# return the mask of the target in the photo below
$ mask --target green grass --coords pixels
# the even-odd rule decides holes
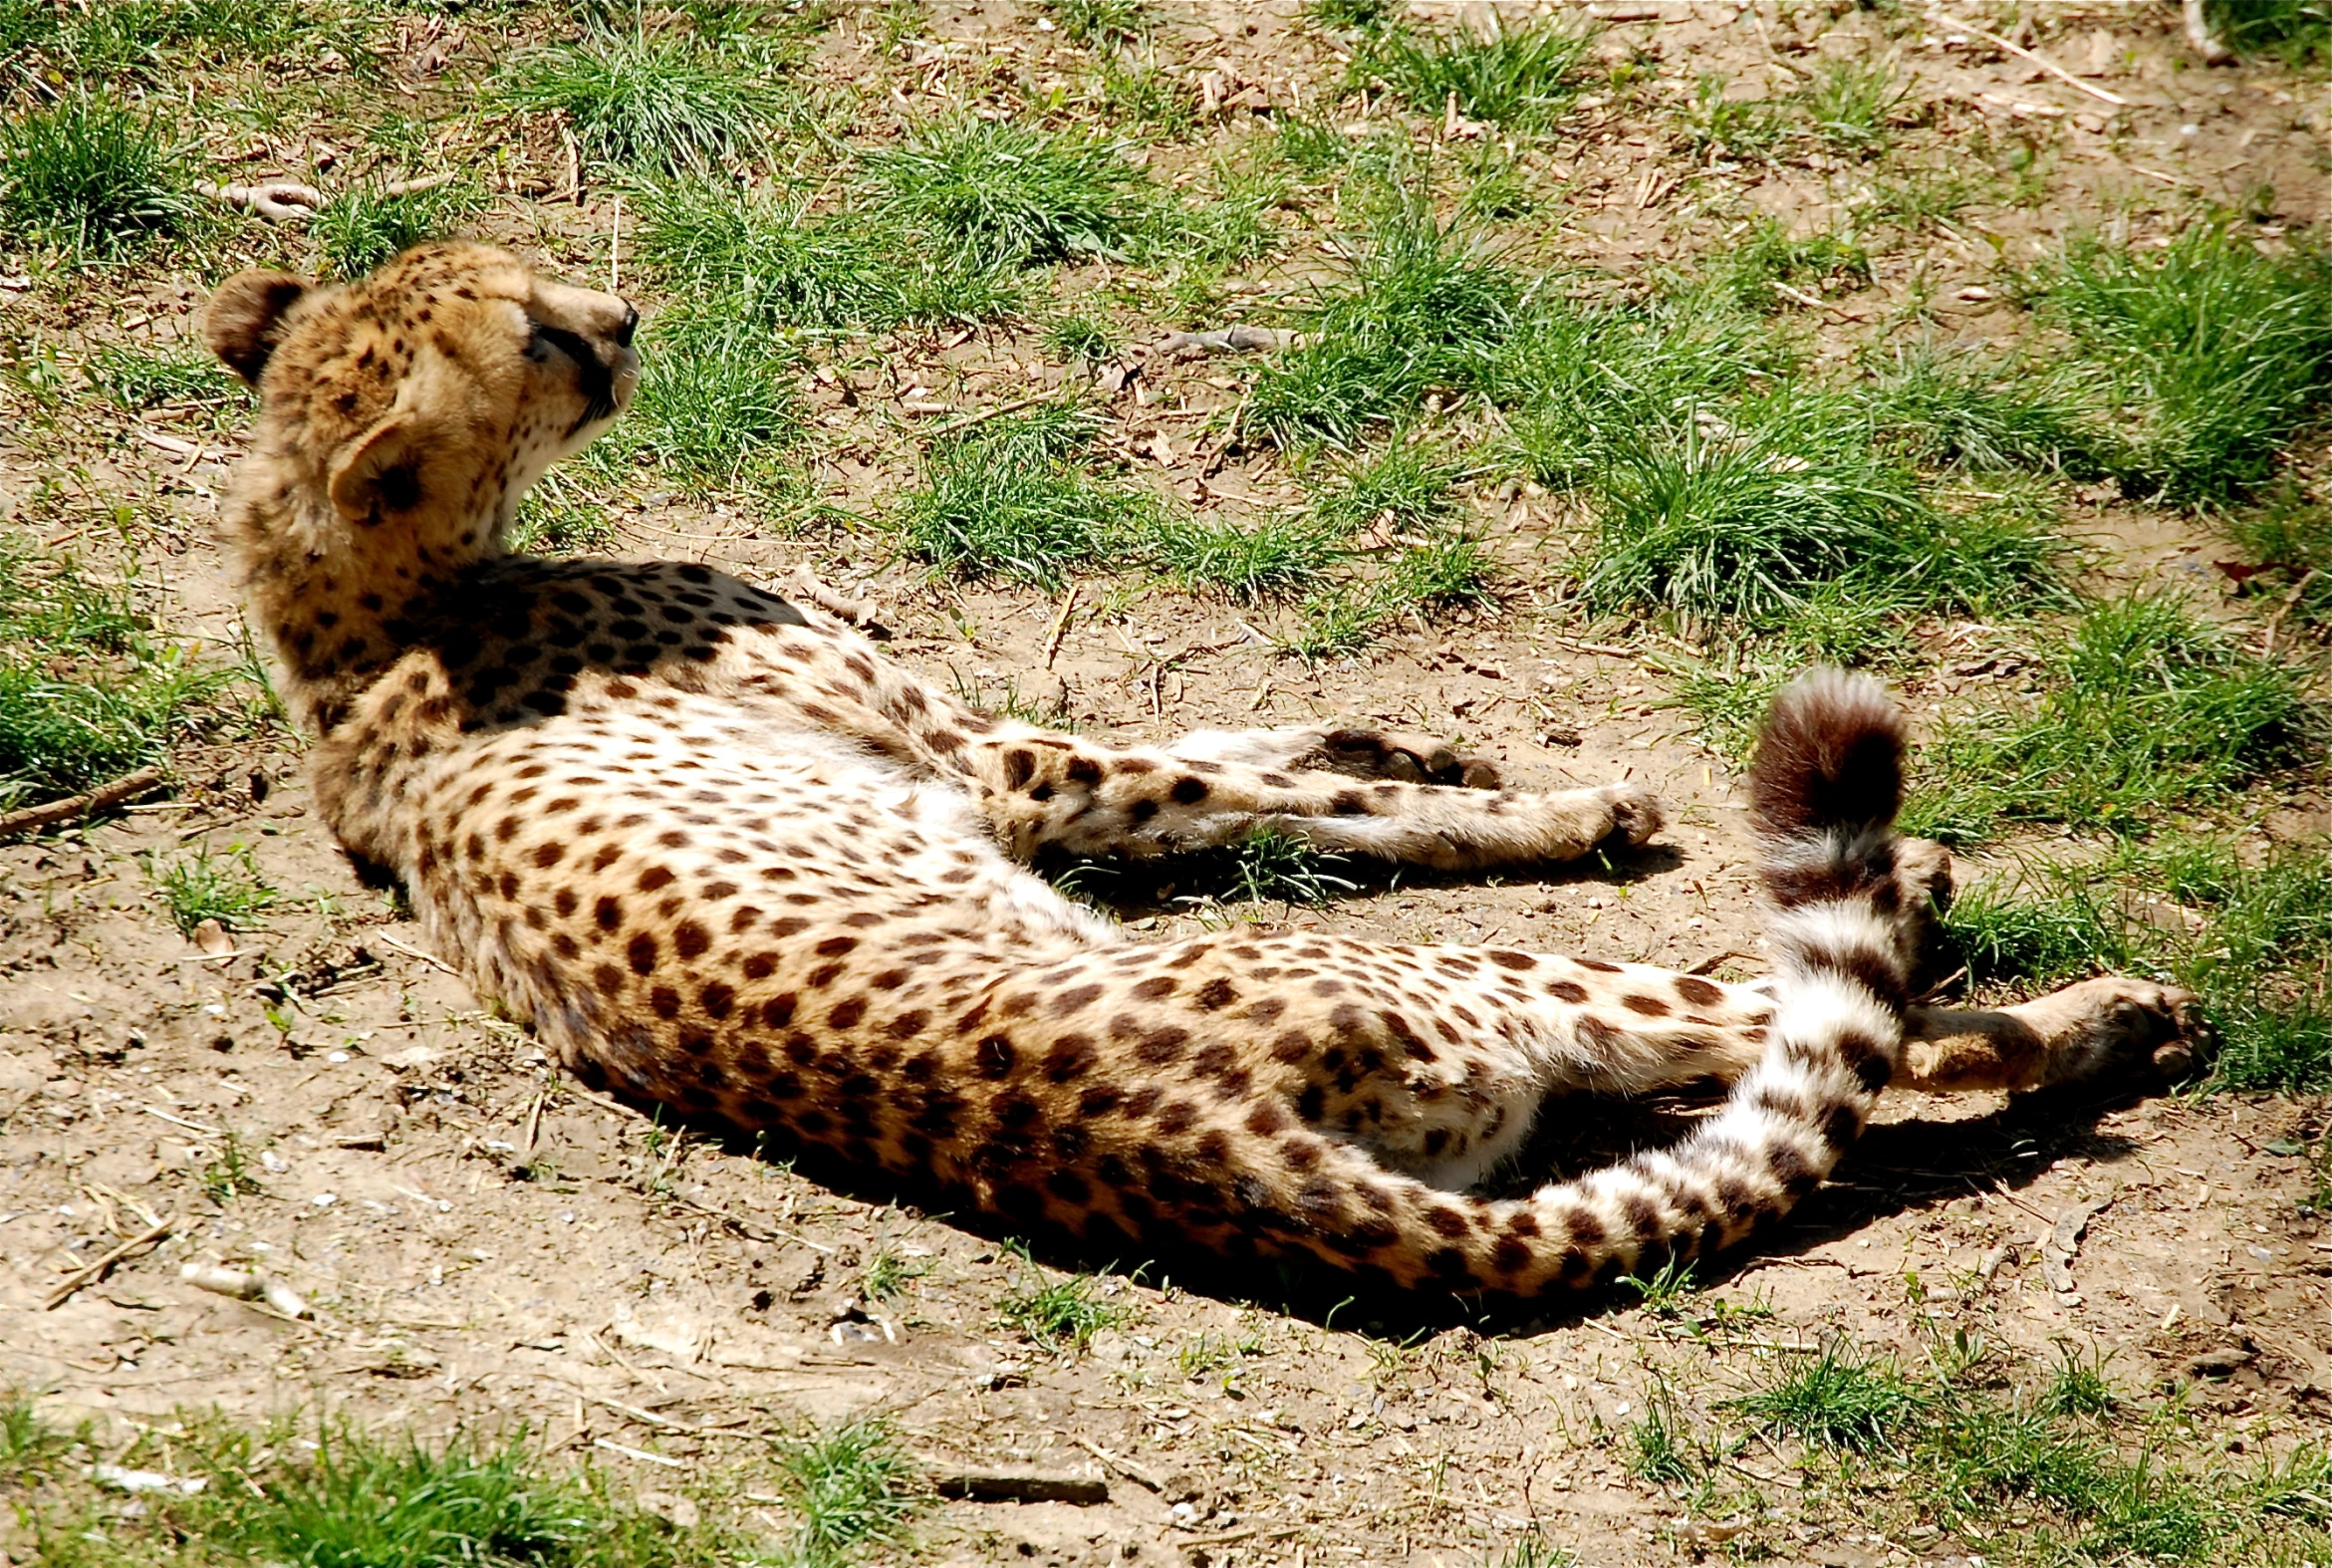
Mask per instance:
[[[1260,826],[1221,852],[1220,895],[1224,902],[1249,904],[1282,903],[1316,908],[1354,891],[1357,885],[1335,873],[1350,864],[1345,856],[1319,850],[1300,838]],[[1203,868],[1196,875],[1205,880]]]
[[[280,900],[280,894],[265,882],[247,847],[236,845],[217,855],[206,846],[163,865],[149,857],[144,863],[145,874],[170,920],[182,934],[190,935],[204,920],[214,920],[227,929],[243,928]]]
[[[1693,153],[1701,160],[1719,158],[1752,159],[1766,156],[1790,134],[1790,125],[1774,102],[1728,99],[1728,78],[1704,72],[1696,81],[1691,101],[1681,111],[1681,127]]]
[[[1371,235],[1347,248],[1357,250],[1346,278],[1329,289],[1305,326],[1305,341],[1266,367],[1252,385],[1244,424],[1285,446],[1354,446],[1374,427],[1401,422],[1415,413],[1429,392],[1463,393],[1489,385],[1522,310],[1522,282],[1462,226],[1437,220],[1427,191],[1404,188],[1380,205]]]
[[[1381,528],[1396,534],[1426,531],[1446,521],[1456,505],[1450,490],[1462,471],[1460,464],[1426,443],[1415,440],[1396,443],[1376,452],[1339,461],[1332,465],[1328,479],[1312,491],[1305,513],[1315,523],[1341,537],[1366,528]]]
[[[516,554],[583,554],[607,550],[617,542],[617,530],[604,502],[581,492],[556,468],[526,494],[506,544]]]
[[[787,1444],[780,1449],[783,1494],[799,1518],[786,1562],[796,1568],[840,1568],[871,1549],[902,1549],[908,1543],[911,1524],[928,1507],[928,1493],[887,1423],[872,1419]]]
[[[1896,1438],[1919,1411],[1920,1395],[1892,1363],[1880,1357],[1865,1357],[1835,1340],[1814,1356],[1782,1358],[1768,1386],[1733,1401],[1733,1407],[1771,1431],[1789,1435],[1812,1446],[1861,1450],[1876,1448]]]
[[[898,145],[869,150],[862,160],[882,210],[908,227],[931,233],[971,257],[1025,264],[1051,262],[1073,255],[1121,257],[1144,221],[1152,195],[1147,174],[1129,159],[1127,147],[1111,137],[1090,131],[1052,132],[1012,121],[989,121],[966,115],[917,124]]]
[[[244,385],[204,348],[184,339],[164,345],[105,344],[89,356],[82,369],[89,382],[123,407],[139,410],[170,405],[190,405],[217,412],[248,410],[253,400]]]
[[[387,191],[385,182],[358,183],[339,192],[317,214],[309,228],[328,271],[341,279],[361,278],[406,248],[427,240],[454,237],[488,203],[487,193],[473,182],[459,178],[428,189],[397,193]]]
[[[1024,1280],[997,1301],[997,1316],[1003,1325],[1051,1353],[1084,1351],[1096,1334],[1127,1319],[1127,1309],[1099,1295],[1099,1281],[1092,1275],[1074,1274],[1051,1278],[1021,1250],[1019,1258]]]
[[[0,0],[0,53],[14,66],[31,72],[45,66],[67,81],[156,80],[171,68],[218,67],[282,57],[308,68],[328,49],[359,70],[366,69],[364,19],[330,0],[110,0],[103,5],[59,6],[44,0]]]
[[[1244,524],[1222,516],[1205,517],[1176,512],[1162,514],[1148,548],[1158,568],[1183,587],[1218,592],[1240,603],[1256,603],[1310,587],[1322,580],[1343,556],[1338,534],[1300,513],[1265,516]]]
[[[791,89],[775,79],[779,62],[732,36],[708,42],[696,36],[651,34],[638,18],[632,28],[595,28],[578,41],[519,56],[495,76],[488,90],[493,103],[523,112],[562,115],[587,156],[595,162],[651,174],[706,169],[739,161],[765,148],[774,131],[793,116],[797,99]]]
[[[1671,424],[1704,406],[1728,402],[1750,386],[1764,386],[1793,369],[1767,327],[1725,294],[1702,292],[1636,306],[1542,302],[1499,354],[1491,386],[1496,399],[1511,407],[1516,455],[1530,476],[1556,490],[1572,490],[1592,481],[1638,426]]]
[[[2246,850],[2236,841],[2206,835],[2163,844],[2124,844],[2096,862],[2034,862],[2010,878],[1980,882],[1963,892],[1946,915],[1945,931],[1973,983],[2047,987],[2101,972],[2129,973],[2182,984],[2199,992],[2221,1038],[2215,1076],[2230,1087],[2310,1090],[2332,1085],[2332,848],[2318,840]]]
[[[1365,31],[1384,27],[1399,17],[1406,7],[1406,0],[1304,0],[1301,10],[1302,18],[1313,27],[1331,31]]]
[[[1773,395],[1728,408],[1720,415],[1640,428],[1616,440],[1595,483],[1596,531],[1583,566],[1583,592],[1597,610],[1658,608],[1713,623],[1771,623],[1803,609],[1824,584],[1852,583],[1863,596],[1903,608],[1997,605],[2046,593],[2062,543],[2015,512],[1943,510],[1928,499],[1911,469],[1875,450],[1852,406],[1833,394]]]
[[[183,1412],[116,1451],[91,1430],[59,1431],[21,1395],[0,1399],[0,1478],[13,1507],[11,1546],[28,1568],[702,1568],[751,1563],[787,1568],[840,1568],[914,1552],[913,1526],[930,1505],[928,1490],[889,1426],[877,1418],[780,1437],[692,1459],[686,1476],[650,1472],[699,1503],[699,1520],[679,1525],[628,1499],[622,1477],[551,1457],[522,1429],[493,1437],[462,1430],[430,1442],[326,1421],[309,1439],[287,1421],[254,1432],[214,1414]],[[148,1491],[132,1505],[91,1483],[92,1458],[193,1480],[196,1491]],[[747,1509],[739,1490],[766,1506]]]
[[[162,760],[173,740],[192,729],[206,700],[224,682],[220,673],[195,668],[181,652],[158,645],[130,585],[95,582],[71,562],[42,559],[0,540],[0,810],[71,794]]]
[[[966,253],[954,243],[939,244],[912,227],[862,209],[814,212],[806,199],[762,186],[742,187],[728,180],[687,178],[648,185],[642,193],[637,242],[642,256],[676,295],[718,295],[744,314],[776,327],[877,330],[905,324],[972,323],[995,319],[1015,309],[1022,300],[1014,263]]]
[[[1584,64],[1598,34],[1593,22],[1564,17],[1493,16],[1486,33],[1460,27],[1444,33],[1392,27],[1367,33],[1354,54],[1352,73],[1356,85],[1379,83],[1398,93],[1418,114],[1441,115],[1453,96],[1458,113],[1467,119],[1515,130],[1543,129],[1556,120],[1585,86]]]
[[[2096,365],[2110,390],[2127,443],[2118,463],[2125,485],[2177,503],[2224,502],[2268,479],[2280,444],[2319,412],[2332,383],[2332,250],[2311,241],[2272,254],[2232,227],[2197,223],[2158,251],[2115,247],[2093,237],[2069,244],[2060,259],[2036,269],[2026,281],[2043,317],[2064,329],[2074,354]]]
[[[14,245],[51,250],[76,259],[115,261],[132,256],[187,225],[194,212],[189,163],[170,124],[157,109],[133,110],[97,90],[85,88],[47,108],[15,111],[0,126],[0,238]]]
[[[2239,55],[2248,58],[2272,58],[2299,69],[2319,69],[2332,58],[2332,0],[2205,0],[2205,10],[2218,37]]]
[[[1151,20],[1144,0],[1044,0],[1044,9],[1064,37],[1084,47],[1108,49],[1120,44],[1137,42],[1147,35]]]
[[[1789,303],[1774,285],[1778,283],[1818,296],[1826,289],[1863,287],[1871,281],[1869,250],[1857,240],[1825,231],[1803,236],[1793,235],[1784,223],[1771,217],[1759,217],[1747,234],[1731,242],[1723,251],[1715,276],[1741,306],[1757,311],[1772,311]]]
[[[2087,478],[2102,472],[2093,400],[2070,376],[2028,365],[1996,365],[1969,352],[1944,349],[1928,343],[1899,347],[1877,365],[1863,397],[1877,435],[1889,448],[1922,465],[1985,473],[2023,468]]]
[[[1901,78],[1893,59],[1832,58],[1820,62],[1795,98],[1817,135],[1837,151],[1870,156],[1883,151],[1890,137],[1894,119],[1910,92],[1911,84]]]
[[[688,490],[716,490],[766,476],[771,463],[798,435],[802,418],[799,351],[729,302],[712,299],[667,308],[642,336],[642,377],[633,404],[614,429],[586,451],[584,468],[614,475],[646,463]]]
[[[1098,364],[1112,360],[1123,354],[1128,346],[1127,334],[1114,321],[1081,313],[1066,313],[1052,320],[1045,329],[1044,342],[1049,353],[1064,361]]]
[[[2067,631],[2046,638],[2037,652],[2044,684],[2028,708],[1974,714],[1944,726],[1926,752],[1905,821],[1906,830],[1960,843],[1981,840],[2014,823],[2049,823],[2141,833],[2165,814],[2214,805],[2301,757],[2322,720],[2306,701],[2298,671],[2244,652],[2228,630],[2202,621],[2177,598],[2138,596],[2096,605]]]
[[[935,440],[926,458],[921,482],[904,498],[898,530],[907,549],[938,570],[969,578],[1000,577],[1053,588],[1068,568],[1101,562],[1157,536],[1164,510],[1157,496],[1099,473],[1085,451],[1099,424],[1094,413],[1063,401],[992,420]]]

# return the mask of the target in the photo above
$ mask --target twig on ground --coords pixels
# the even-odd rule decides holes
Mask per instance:
[[[685,1461],[636,1448],[605,1438],[595,1438],[592,1446],[638,1460],[668,1468],[683,1469],[688,1467]]]
[[[67,822],[119,805],[160,785],[164,781],[160,769],[148,767],[81,793],[55,801],[0,814],[0,841]]]
[[[326,197],[313,186],[297,181],[285,179],[264,181],[254,184],[197,182],[195,188],[200,195],[255,213],[271,224],[308,216],[325,205]]]
[[[460,978],[460,971],[436,956],[409,945],[386,933],[376,936],[380,942],[407,956],[421,961],[449,975]]]
[[[87,1285],[102,1281],[116,1264],[137,1251],[155,1245],[170,1234],[175,1224],[173,1216],[156,1222],[140,1233],[121,1243],[103,1255],[66,1276],[44,1301],[44,1310],[54,1310]]]
[[[2005,38],[1943,12],[1936,11],[1931,14],[1939,24],[1967,33],[2024,60],[2057,77],[2080,92],[2116,107],[2128,107],[2128,100],[2090,84],[2043,57]]]
[[[1053,667],[1063,640],[1071,613],[1077,601],[1079,588],[1073,583],[1065,593],[1059,610],[1047,634],[1044,647],[1044,665],[1049,669]]]
[[[972,413],[925,431],[926,438],[933,438],[954,433],[992,418],[1019,411],[1039,403],[1051,400],[1055,394],[1050,392],[1042,392],[1007,401],[997,406]]]
[[[1812,309],[1829,313],[1841,319],[1850,319],[1844,311],[1820,298],[1793,287],[1779,280],[1769,280],[1772,288],[1787,299]]]
[[[1159,1477],[1084,1437],[1072,1435],[1072,1440],[1093,1454],[1111,1469],[1155,1493],[1163,1493],[1166,1483]]]
[[[646,1425],[688,1435],[701,1435],[709,1431],[704,1427],[659,1416],[652,1412],[585,1390],[563,1380],[553,1380],[568,1388],[583,1400],[596,1404]]]
[[[2264,659],[2272,653],[2281,624],[2319,574],[2319,569],[2311,568],[2301,574],[2284,594],[2278,606],[2267,619],[2261,655]]]
[[[798,565],[787,585],[792,593],[815,607],[856,627],[872,627],[878,622],[878,610],[871,602],[848,598],[830,589],[805,565]]]
[[[1178,356],[1202,353],[1276,351],[1300,344],[1300,335],[1291,331],[1242,325],[1223,329],[1197,332],[1173,332],[1156,346],[1156,353]]]

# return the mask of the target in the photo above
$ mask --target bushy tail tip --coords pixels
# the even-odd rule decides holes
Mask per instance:
[[[1776,697],[1761,732],[1749,779],[1754,824],[1767,838],[1783,840],[1883,830],[1893,823],[1902,803],[1906,738],[1902,714],[1881,683],[1870,677],[1825,667],[1801,675]]]

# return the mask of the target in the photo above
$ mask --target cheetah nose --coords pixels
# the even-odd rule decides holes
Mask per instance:
[[[627,303],[624,318],[614,335],[614,340],[618,347],[629,348],[632,344],[640,318],[636,308]]]

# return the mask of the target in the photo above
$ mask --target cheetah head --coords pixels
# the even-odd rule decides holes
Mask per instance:
[[[258,392],[260,406],[253,444],[257,480],[320,521],[408,533],[429,553],[481,551],[508,525],[524,492],[548,467],[600,434],[629,402],[638,381],[637,312],[621,298],[540,278],[504,251],[468,242],[408,249],[363,281],[321,288],[284,273],[253,269],[226,280],[210,303],[204,333],[212,350]]]

